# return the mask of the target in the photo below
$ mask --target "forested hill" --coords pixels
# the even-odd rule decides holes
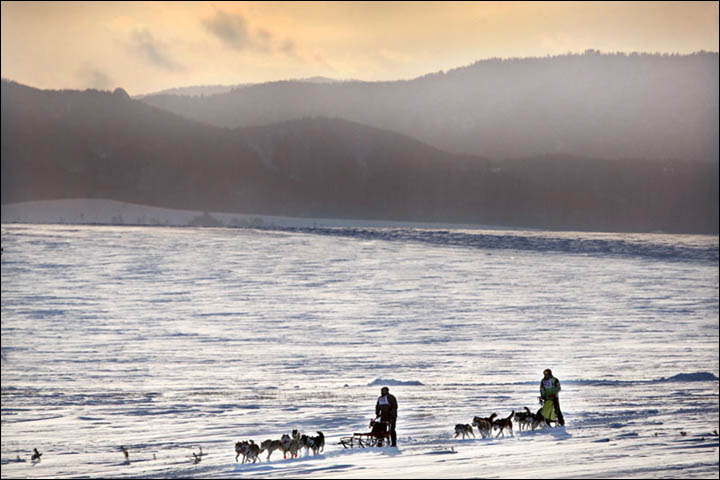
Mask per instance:
[[[562,154],[603,158],[677,159],[695,161],[718,161],[718,53],[703,52],[687,55],[633,54],[603,54],[590,49],[586,53],[537,58],[483,60],[462,68],[431,74],[408,81],[316,83],[297,81],[264,83],[212,96],[149,95],[143,101],[184,116],[220,126],[234,127],[263,125],[310,116],[337,117],[402,133],[449,152],[484,156],[493,159],[514,158],[550,154]]]
[[[258,127],[224,128],[193,121],[130,98],[121,88],[114,92],[41,90],[2,80],[2,203],[67,198],[103,198],[169,208],[314,217],[361,218],[471,223],[544,228],[627,231],[718,232],[718,163],[675,160],[607,159],[562,155],[539,155],[497,162],[481,157],[448,153],[407,136],[336,118],[307,118]]]

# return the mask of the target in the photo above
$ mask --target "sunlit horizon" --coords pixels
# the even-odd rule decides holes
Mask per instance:
[[[2,2],[2,78],[43,89],[125,88],[132,96],[166,89],[202,85],[230,85],[322,77],[338,80],[381,81],[406,80],[441,71],[447,71],[492,58],[532,58],[582,53],[591,49],[606,53],[690,54],[701,51],[718,52],[718,2],[224,2],[220,3],[132,2]]]

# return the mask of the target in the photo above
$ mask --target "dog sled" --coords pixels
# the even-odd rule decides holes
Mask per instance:
[[[365,433],[355,433],[351,436],[342,437],[339,442],[345,448],[362,448],[387,446],[391,445],[391,435],[389,429],[390,423],[377,420],[371,420],[369,426],[372,431]]]

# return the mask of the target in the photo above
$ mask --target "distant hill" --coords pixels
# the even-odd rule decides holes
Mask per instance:
[[[605,54],[590,50],[585,53],[539,58],[481,60],[471,65],[406,81],[378,82],[348,82],[321,84],[293,81],[264,83],[222,94],[197,98],[168,95],[152,95],[144,98],[145,102],[193,119],[219,126],[234,127],[263,125],[312,116],[337,117],[402,133],[449,152],[483,156],[496,159],[558,154],[611,158],[634,158],[718,161],[718,54],[703,52],[691,55]]]
[[[2,80],[2,203],[69,198],[102,198],[161,207],[222,212],[313,217],[434,221],[568,229],[692,232],[718,232],[718,170],[715,162],[601,160],[575,156],[547,155],[497,162],[480,157],[447,153],[404,135],[336,118],[307,118],[258,127],[222,128],[191,120],[132,99],[121,88],[114,92],[41,90]]]
[[[231,85],[206,85],[192,86],[172,88],[149,94],[137,95],[133,98],[140,99],[152,96],[173,95],[177,96],[200,97],[215,95],[255,85],[255,83],[242,83]],[[337,80],[325,77],[317,76],[303,79],[293,80],[291,81],[302,83],[313,83],[317,84],[330,83],[335,83]]]
[[[149,94],[135,96],[134,98],[139,99],[151,96],[162,95],[170,95],[194,97],[198,96],[198,97],[214,95],[229,92],[236,89],[245,88],[254,84],[249,83],[247,84],[223,85],[205,85],[182,87],[172,88]]]

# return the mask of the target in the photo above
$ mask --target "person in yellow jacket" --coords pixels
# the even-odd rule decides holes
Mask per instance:
[[[554,410],[557,420],[558,425],[563,426],[564,424],[564,419],[560,408],[558,395],[561,389],[559,380],[552,375],[552,372],[549,368],[544,370],[543,374],[544,376],[540,383],[540,393],[542,401],[552,400],[554,404]]]

